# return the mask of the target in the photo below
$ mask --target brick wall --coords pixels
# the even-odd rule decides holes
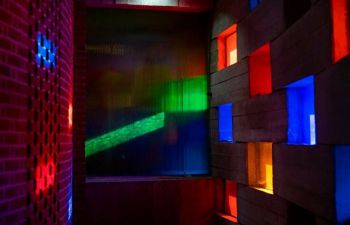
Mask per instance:
[[[349,145],[350,135],[348,127],[350,108],[349,80],[350,66],[348,56],[336,63],[332,63],[332,25],[330,0],[310,0],[310,8],[303,13],[298,12],[301,16],[291,22],[289,17],[297,7],[285,7],[289,4],[304,4],[306,1],[272,0],[264,0],[255,10],[249,11],[248,1],[232,0],[217,0],[212,16],[212,31],[210,49],[210,89],[211,93],[210,126],[212,163],[211,165],[213,176],[238,182],[238,221],[244,225],[260,225],[273,224],[277,225],[306,224],[346,224],[340,220],[336,212],[339,208],[335,194],[339,188],[337,177],[341,176],[337,171],[340,164],[334,159],[338,152],[336,145]],[[314,74],[316,129],[316,145],[288,145],[288,106],[285,85]],[[273,142],[273,194],[263,192],[251,186],[248,177],[248,142]],[[249,58],[252,53],[266,43],[270,44],[271,52],[272,94],[249,97],[250,79],[249,72]],[[238,62],[222,70],[217,70],[218,53],[217,36],[234,23],[237,23]],[[218,106],[226,103],[233,103],[233,135],[236,143],[222,143],[218,141]],[[349,202],[348,196],[341,200]]]
[[[72,166],[72,129],[69,113],[72,105],[73,43],[72,39],[73,21],[73,6],[70,0],[58,1],[15,1],[5,0],[0,2],[0,97],[0,131],[1,135],[0,144],[0,224],[69,224],[69,201],[71,194]],[[49,58],[54,52],[55,47],[56,57]],[[42,53],[41,57],[37,53]]]

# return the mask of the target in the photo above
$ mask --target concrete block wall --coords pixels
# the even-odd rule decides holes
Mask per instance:
[[[72,173],[72,122],[71,117],[73,70],[73,1],[67,0],[57,1],[1,0],[0,6],[0,137],[0,224],[70,224],[71,209],[70,205]],[[47,50],[50,42],[57,47],[55,62],[51,61],[47,62],[48,54]],[[40,63],[38,59],[39,45],[45,45],[46,54],[40,55]],[[51,41],[45,43],[43,38],[37,40],[40,36]]]
[[[250,12],[247,1],[230,1],[218,0],[214,6],[209,57],[210,63],[210,119],[211,167],[213,176],[237,182],[238,222],[244,225],[290,225],[315,224],[319,225],[348,224],[349,222],[339,221],[337,215],[337,205],[336,194],[338,187],[337,175],[336,146],[350,146],[350,136],[349,125],[350,111],[350,57],[348,56],[336,63],[332,63],[332,33],[331,4],[330,0],[310,0],[310,7],[291,24],[287,23],[287,14],[293,13],[293,8],[285,8],[292,1],[286,0],[263,0],[257,8]],[[288,115],[287,95],[285,86],[310,75],[314,75],[316,131],[316,145],[287,145]],[[247,146],[248,142],[273,142],[273,194],[266,193],[249,186],[247,170]],[[249,97],[249,54],[267,43],[271,46],[271,62],[272,94]],[[238,62],[218,72],[217,65],[218,52],[217,41],[218,34],[237,22],[237,39]],[[218,138],[218,106],[226,103],[233,103],[233,110],[232,114],[234,143],[219,143]],[[302,1],[293,1],[298,4]]]

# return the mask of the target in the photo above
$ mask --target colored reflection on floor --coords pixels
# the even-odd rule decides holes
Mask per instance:
[[[92,155],[120,144],[131,140],[164,127],[165,114],[163,112],[153,116],[140,120],[128,125],[107,133],[95,138],[86,141],[85,148],[85,156],[88,157]]]

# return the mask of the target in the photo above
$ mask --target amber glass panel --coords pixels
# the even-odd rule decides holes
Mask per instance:
[[[273,193],[273,176],[272,153],[272,143],[266,142],[260,142],[256,143],[248,143],[248,181],[250,186],[254,187],[266,192]]]

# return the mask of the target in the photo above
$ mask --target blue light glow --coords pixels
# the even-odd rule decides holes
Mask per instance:
[[[36,59],[39,65],[43,65],[45,68],[50,69],[52,64],[53,69],[55,66],[56,68],[56,55],[57,49],[55,44],[49,39],[45,36],[39,33],[38,32],[37,39],[37,50]]]
[[[335,163],[336,195],[336,208],[337,218],[338,224],[344,225],[350,223],[350,175],[349,177],[350,171],[350,146],[335,146]]]
[[[72,196],[70,196],[68,204],[68,221],[71,221],[73,208],[71,207],[73,207],[72,204]]]
[[[252,11],[263,1],[261,0],[249,0],[249,3],[250,11]]]
[[[222,142],[233,142],[232,125],[232,105],[230,102],[229,104],[225,104],[218,106],[218,110],[219,132],[219,141]]]
[[[308,77],[290,84],[291,85],[286,86],[287,90],[287,96],[288,118],[288,144],[311,145],[316,145],[316,129],[315,118],[314,95],[314,76],[308,76]]]

